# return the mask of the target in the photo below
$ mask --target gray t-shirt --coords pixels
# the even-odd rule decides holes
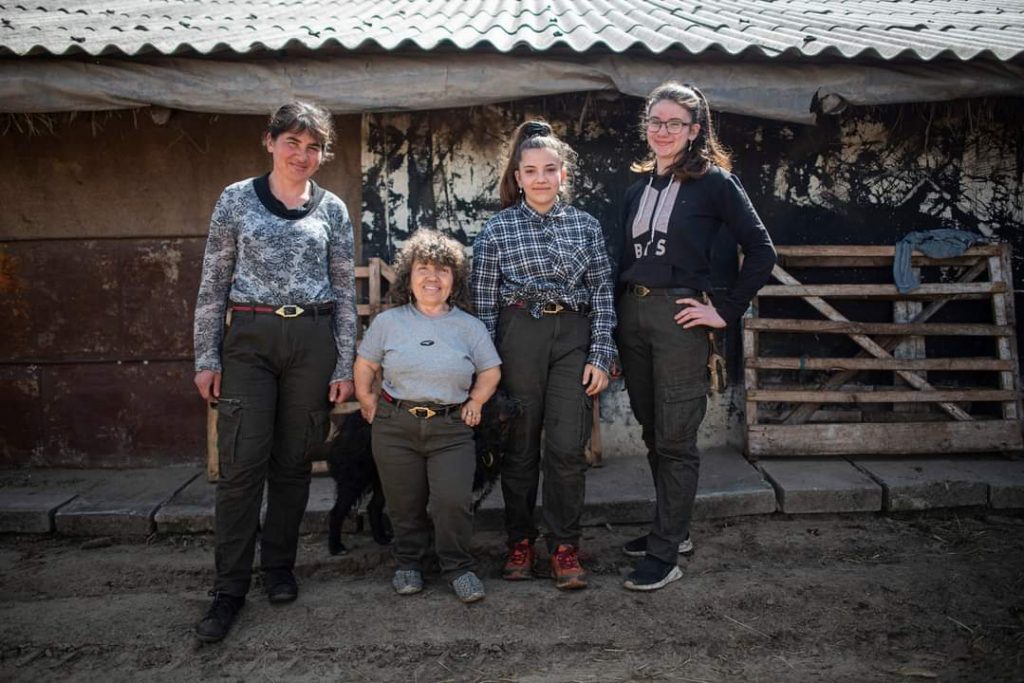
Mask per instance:
[[[463,403],[467,398],[474,374],[502,364],[486,327],[480,320],[456,307],[443,316],[429,318],[410,304],[385,311],[376,317],[366,332],[357,352],[359,356],[382,366],[384,390],[396,399],[447,404]]]

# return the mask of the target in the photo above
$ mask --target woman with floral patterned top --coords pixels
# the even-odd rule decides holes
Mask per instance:
[[[578,554],[587,462],[583,451],[592,425],[592,400],[608,385],[608,371],[616,350],[611,337],[615,322],[611,272],[602,230],[596,219],[564,202],[570,168],[576,155],[568,145],[556,137],[546,121],[527,121],[515,131],[500,186],[502,210],[490,219],[475,240],[472,286],[476,311],[494,337],[503,362],[502,386],[521,403],[522,411],[512,429],[501,472],[509,551],[502,575],[507,580],[532,579],[537,528],[534,517],[540,471],[543,466],[543,511],[552,574],[559,589],[578,589],[588,585]],[[544,459],[540,454],[542,429],[544,436]]]
[[[308,448],[325,440],[330,404],[343,401],[353,394],[352,372],[356,322],[354,295],[353,229],[344,202],[311,180],[329,154],[334,131],[329,112],[315,105],[294,101],[278,109],[271,119],[262,141],[274,162],[267,175],[234,183],[224,190],[213,211],[195,314],[196,386],[203,399],[216,405],[220,470],[215,507],[216,569],[212,604],[195,631],[200,641],[219,641],[226,635],[244,601],[250,585],[255,547],[259,533],[264,584],[270,603],[290,603],[299,595],[294,573],[299,528],[308,498],[311,467],[305,456]],[[266,515],[261,528],[260,512],[265,484],[267,491]]]

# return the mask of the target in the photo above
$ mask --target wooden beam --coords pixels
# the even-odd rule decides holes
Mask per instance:
[[[975,336],[1008,337],[1014,335],[1014,330],[1006,325],[943,323],[868,323],[843,320],[815,320],[768,318],[750,319],[747,324],[750,329],[762,331],[789,332],[823,334],[867,335],[884,335],[907,336],[912,335],[935,336]]]
[[[972,357],[956,358],[894,359],[876,358],[809,358],[787,357],[762,357],[760,358],[746,358],[745,363],[746,367],[760,369],[789,370],[873,370],[890,371],[900,369],[911,371],[1005,371],[1014,369],[1011,360]]]
[[[937,423],[933,422],[880,424],[876,423],[845,424],[755,425],[748,429],[748,450],[751,457],[778,456],[864,455],[884,454],[903,455],[969,452],[1004,452],[1021,450],[1024,446],[1019,422],[1008,420]]]
[[[892,262],[892,257],[886,256],[779,256],[779,264],[785,267],[808,268],[891,268]],[[924,266],[963,267],[972,266],[978,262],[980,256],[960,256],[943,259],[935,259],[923,256],[913,255],[911,261],[912,266],[917,267]]]
[[[1003,293],[1007,291],[1005,282],[977,282],[973,283],[926,283],[907,293],[901,293],[894,284],[827,284],[805,285],[801,284],[783,285],[768,285],[759,290],[758,297],[807,297],[811,296],[835,298],[849,298],[862,299],[869,298],[884,299],[919,299],[956,296],[963,298],[986,298],[996,293]]]
[[[886,257],[891,261],[895,254],[895,245],[776,245],[776,251],[781,256],[829,256],[849,257],[865,256]],[[968,256],[991,256],[1000,254],[1000,245],[996,244],[975,245],[967,249],[963,255]],[[913,254],[921,254],[916,250]]]
[[[1014,298],[1012,284],[1012,267],[1009,256],[1009,246],[1004,244],[1000,254],[989,259],[989,272],[993,281],[999,280],[1007,283],[1009,294],[998,294],[993,296],[992,307],[994,323],[1015,327]],[[997,353],[1000,358],[1010,361],[1013,367],[1000,375],[1000,387],[1010,390],[1018,387],[1019,374],[1016,340],[1011,338],[1002,338],[997,341]],[[1007,419],[1021,419],[1020,395],[1013,400],[1007,402],[1002,406],[1003,417]]]
[[[989,389],[928,390],[830,391],[791,389],[761,389],[747,392],[747,400],[758,402],[803,402],[849,404],[874,403],[929,403],[952,402],[1000,402],[1010,400],[1016,395],[1012,391]]]

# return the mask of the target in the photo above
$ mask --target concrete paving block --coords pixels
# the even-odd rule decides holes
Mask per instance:
[[[50,533],[53,529],[53,516],[57,509],[74,499],[78,495],[71,491],[53,491],[33,489],[0,489],[0,533]]]
[[[699,484],[695,503],[694,516],[697,520],[772,513],[777,510],[776,492],[756,467],[749,463],[739,451],[724,449],[708,449],[702,456]]]
[[[981,505],[987,504],[994,508],[1024,508],[1024,460],[1012,460],[996,457],[963,457],[959,458],[919,458],[864,460],[857,462],[892,490],[892,510]]]
[[[984,477],[972,465],[970,460],[947,458],[909,457],[901,458],[858,459],[854,462],[878,480],[883,487],[884,507],[887,511],[900,511],[967,506],[982,506],[988,504],[989,486]]]
[[[194,479],[157,510],[154,519],[157,531],[162,534],[177,534],[210,533],[214,532],[214,515],[216,495],[216,484],[209,481],[205,473]]]
[[[1002,459],[992,459],[978,462],[979,471],[989,485],[989,505],[993,508],[999,509],[1012,508],[1024,508],[1024,460],[1013,461]]]
[[[306,511],[303,517],[300,527],[300,533],[304,534],[315,533],[326,533],[328,526],[328,514],[334,504],[335,498],[335,481],[329,477],[314,476],[311,481],[309,498]]]
[[[808,513],[831,513],[877,511],[882,508],[882,490],[881,486],[846,460],[831,458],[766,458],[759,462],[760,468],[775,489],[780,510],[787,514]]]
[[[55,513],[55,528],[58,533],[73,536],[145,536],[155,531],[154,516],[160,507],[201,474],[201,469],[192,467],[184,468],[169,468],[104,471],[105,480],[79,496]]]
[[[109,471],[97,470],[38,469],[34,470],[0,470],[0,531],[19,533],[48,533],[54,531],[54,518],[56,511],[77,497],[105,483],[109,476]]]

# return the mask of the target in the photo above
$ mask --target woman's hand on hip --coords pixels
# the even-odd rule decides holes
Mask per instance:
[[[684,304],[688,306],[674,315],[675,323],[682,325],[684,329],[700,326],[718,329],[725,328],[726,324],[713,305],[703,303],[696,299],[690,298],[677,299],[676,304]]]
[[[201,370],[195,374],[194,383],[198,390],[202,398],[206,401],[211,401],[219,399],[221,383],[221,373],[210,370]]]
[[[329,388],[329,400],[335,404],[347,401],[354,394],[354,385],[352,380],[344,380],[330,383]]]
[[[589,363],[585,365],[581,383],[586,386],[586,395],[591,396],[596,396],[608,386],[609,378],[607,373],[594,365]]]

